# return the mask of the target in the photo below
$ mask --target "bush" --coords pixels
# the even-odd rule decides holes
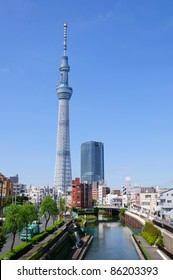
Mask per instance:
[[[64,223],[64,219],[62,219],[60,220],[53,225],[47,228],[46,231],[47,232],[50,234],[54,232],[56,229],[61,227]]]
[[[48,232],[45,232],[45,231],[41,233],[36,235],[33,237],[32,237],[31,241],[33,241],[33,243],[36,243],[40,241],[44,240],[44,237],[45,239],[48,235]]]
[[[147,232],[142,232],[142,235],[145,239],[150,245],[154,245],[156,240],[156,237],[154,236],[149,235]]]
[[[56,230],[56,226],[51,226],[47,228],[46,231],[47,232],[50,234],[54,232]]]
[[[161,237],[161,231],[154,226],[151,222],[146,222],[143,230],[142,235],[150,245],[154,245],[156,241],[159,238],[157,237]]]
[[[62,226],[64,223],[65,222],[63,218],[62,220],[59,220],[59,221],[55,223],[56,227],[58,227],[58,228]]]
[[[80,216],[81,217],[77,218],[77,222],[82,222],[83,218]]]
[[[33,242],[31,241],[27,242],[25,242],[17,246],[13,249],[13,251],[7,253],[0,257],[0,259],[8,259],[15,260],[19,258],[24,254],[29,251],[32,247]]]
[[[87,215],[86,220],[89,221],[97,220],[97,217],[94,215]]]
[[[159,246],[164,247],[163,237],[161,236],[159,236],[157,242],[156,240],[156,245]]]

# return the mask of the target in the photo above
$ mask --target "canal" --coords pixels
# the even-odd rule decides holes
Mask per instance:
[[[85,260],[105,260],[103,259],[110,260],[140,260],[139,256],[133,244],[131,236],[132,234],[131,230],[127,227],[122,225],[119,220],[113,220],[109,221],[103,216],[99,214],[99,219],[103,220],[99,222],[87,223],[86,230],[87,234],[93,234],[94,238],[90,247],[85,257]]]

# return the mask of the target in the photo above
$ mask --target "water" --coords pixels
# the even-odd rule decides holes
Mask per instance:
[[[85,257],[85,260],[103,260],[105,259],[110,260],[138,260],[140,259],[134,246],[132,242],[131,236],[132,234],[131,230],[127,227],[122,226],[120,222],[116,221],[110,222],[103,221],[101,222],[97,222],[88,224],[86,232],[92,234],[94,238],[90,247]]]

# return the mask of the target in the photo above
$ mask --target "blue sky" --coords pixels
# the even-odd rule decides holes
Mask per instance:
[[[81,0],[68,0],[64,1],[52,0],[0,0],[0,33],[1,39],[0,52],[0,172],[7,176],[19,175],[21,183],[36,185],[53,185],[55,159],[58,105],[58,99],[56,95],[56,84],[59,77],[59,70],[60,60],[63,53],[63,22],[68,21],[68,49],[67,53],[71,70],[69,74],[69,84],[73,89],[73,93],[70,103],[70,129],[72,170],[73,178],[80,176],[80,144],[87,141],[100,141],[104,143],[105,155],[105,178],[108,186],[112,188],[119,188],[124,182],[125,176],[131,176],[132,182],[145,186],[170,184],[173,179],[173,131],[172,127],[173,111],[173,0],[95,0],[91,1]]]

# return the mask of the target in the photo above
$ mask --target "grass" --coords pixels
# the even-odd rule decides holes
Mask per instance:
[[[140,247],[147,260],[152,260],[152,258],[148,252],[147,252],[145,248],[143,248],[143,247],[140,243]]]

